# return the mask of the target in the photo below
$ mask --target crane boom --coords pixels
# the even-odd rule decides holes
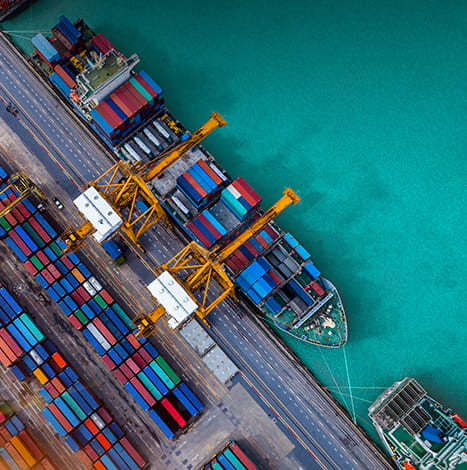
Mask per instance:
[[[243,232],[234,240],[226,246],[222,248],[217,248],[212,251],[211,254],[218,262],[222,263],[250,238],[262,230],[265,225],[266,225],[276,217],[290,204],[296,204],[300,201],[300,197],[290,188],[286,188],[284,191],[283,196],[259,218],[247,229]]]
[[[0,194],[2,194],[10,188],[13,187],[20,195],[13,201],[7,204],[0,212],[0,217],[2,217],[6,214],[31,193],[35,193],[39,198],[45,199],[45,196],[26,175],[22,173],[18,173],[10,177],[8,186],[0,191]]]
[[[157,157],[158,162],[155,164],[151,161],[143,165],[139,171],[143,176],[144,181],[148,183],[161,174],[170,166],[190,150],[197,145],[214,130],[219,127],[223,127],[226,123],[222,116],[217,112],[213,112],[210,117],[209,120],[196,131],[185,141],[173,149],[168,151]]]

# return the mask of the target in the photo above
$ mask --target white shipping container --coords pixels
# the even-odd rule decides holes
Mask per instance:
[[[188,209],[176,196],[172,196],[172,199],[175,204],[185,215],[189,215],[190,213]]]
[[[37,365],[40,365],[44,362],[37,352],[33,350],[32,349],[29,353],[29,354],[33,360]]]
[[[102,286],[97,279],[93,276],[91,276],[88,280],[97,292],[99,292],[103,288]]]
[[[90,296],[93,296],[97,294],[96,290],[94,288],[90,283],[89,281],[85,281],[83,284],[83,286],[87,292],[88,292]]]
[[[123,147],[128,154],[131,158],[131,160],[135,161],[136,162],[141,160],[141,158],[137,152],[127,143]]]
[[[105,423],[96,412],[90,415],[90,417],[91,419],[97,427],[101,430],[105,427]]]
[[[243,196],[231,185],[229,185],[226,189],[236,198],[234,199],[238,199]]]
[[[226,175],[214,164],[210,163],[208,163],[208,164],[213,171],[224,181],[228,180],[227,179]]]
[[[148,155],[152,154],[151,153],[151,151],[144,143],[139,137],[134,137],[133,141],[139,146],[139,148]]]
[[[90,323],[86,327],[88,330],[92,335],[106,351],[110,349],[111,347],[110,343],[107,341],[94,324]]]
[[[163,147],[161,143],[151,132],[148,128],[145,128],[143,131],[144,133],[153,144],[160,150],[162,150]]]
[[[153,124],[157,130],[165,139],[170,140],[171,140],[171,137],[169,133],[163,126],[162,124],[155,120],[154,122],[153,120]]]

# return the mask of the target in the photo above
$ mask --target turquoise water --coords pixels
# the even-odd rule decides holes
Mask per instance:
[[[467,416],[466,308],[461,288],[466,279],[466,136],[465,103],[467,76],[465,37],[467,2],[452,2],[384,0],[378,2],[292,1],[231,2],[227,1],[179,2],[67,1],[37,0],[30,9],[4,27],[16,30],[50,30],[62,12],[74,19],[82,15],[96,31],[103,31],[123,53],[139,53],[143,66],[166,90],[166,102],[177,117],[194,131],[215,109],[227,118],[228,126],[212,134],[206,145],[232,175],[243,175],[263,196],[268,205],[278,198],[283,188],[290,185],[302,196],[302,205],[288,209],[279,222],[295,234],[310,251],[317,266],[338,286],[347,309],[350,339],[345,349],[333,350],[318,348],[285,338],[308,367],[323,381],[366,429],[372,429],[366,416],[369,402],[394,381],[408,375],[416,378],[439,400]]]

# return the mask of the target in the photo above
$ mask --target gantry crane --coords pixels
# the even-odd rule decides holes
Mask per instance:
[[[215,129],[224,126],[227,122],[215,111],[206,123],[195,132],[186,140],[175,147],[159,155],[145,164],[131,164],[120,160],[94,181],[89,182],[112,207],[117,214],[122,218],[123,222],[120,228],[135,245],[142,248],[138,241],[139,237],[154,224],[157,220],[161,219],[168,223],[167,214],[154,194],[149,185],[155,178],[159,177],[174,163],[203,140]],[[65,251],[73,251],[81,244],[84,239],[94,231],[93,225],[89,222],[85,222],[81,227],[64,235],[64,240],[67,245]],[[148,207],[143,213],[135,211],[137,200],[143,200]]]
[[[197,243],[192,241],[176,255],[166,263],[160,266],[160,271],[167,271],[173,275],[199,306],[196,312],[197,316],[206,322],[205,317],[229,295],[234,295],[234,284],[225,272],[223,264],[234,252],[248,240],[260,231],[289,205],[298,203],[301,199],[292,189],[287,188],[281,198],[269,209],[265,212],[249,227],[236,238],[225,246],[218,246],[210,251],[202,247]],[[140,333],[149,334],[154,330],[156,321],[164,315],[165,311],[162,306],[158,306],[151,314],[138,316],[134,321]],[[213,286],[213,280],[222,291],[212,293],[217,297],[210,301],[208,295],[211,286]],[[195,296],[196,291],[201,291],[201,299],[197,300]],[[185,277],[181,278],[178,274],[183,273]]]
[[[25,174],[21,173],[18,173],[11,176],[8,181],[8,185],[0,191],[0,195],[4,193],[9,189],[13,189],[20,194],[15,200],[7,204],[4,208],[0,210],[0,217],[2,217],[9,212],[19,203],[25,198],[32,193],[42,199],[45,199],[45,196],[29,178]]]

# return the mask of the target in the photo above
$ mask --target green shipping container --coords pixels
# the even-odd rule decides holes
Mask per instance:
[[[61,256],[63,253],[62,249],[61,249],[55,241],[54,241],[50,243],[50,247],[54,253],[58,256]]]
[[[224,202],[228,205],[239,218],[243,218],[247,213],[247,209],[238,201],[235,198],[231,193],[225,190],[224,190],[221,197]]]
[[[82,325],[86,326],[90,321],[80,309],[77,309],[74,313],[74,314],[78,320]]]
[[[84,412],[75,400],[71,397],[67,391],[65,391],[62,395],[62,397],[76,415],[81,421],[84,421],[87,417],[86,413]]]
[[[115,302],[111,306],[112,309],[120,318],[126,325],[130,330],[132,330],[136,327],[128,316],[119,305],[119,304]]]
[[[140,380],[145,386],[156,400],[160,400],[163,396],[153,383],[152,383],[143,371],[142,371],[137,374],[137,376]]]
[[[224,470],[222,466],[217,462],[213,462],[212,464],[211,462],[211,466],[213,470]]]
[[[43,248],[46,244],[31,225],[27,222],[21,225],[24,229],[37,245],[41,248]]]
[[[164,371],[174,383],[176,385],[182,381],[180,379],[174,371],[167,363],[163,358],[163,357],[159,355],[156,359],[155,359],[162,368]]]
[[[96,302],[103,310],[108,307],[108,305],[105,301],[101,296],[102,295],[96,294],[98,295],[94,296],[94,299]]]
[[[154,99],[152,97],[145,89],[135,78],[131,78],[130,81],[130,82],[136,89],[146,100],[146,101],[150,102]]]
[[[236,470],[247,470],[246,468],[238,459],[233,453],[230,449],[226,449],[223,453],[224,455],[230,463],[234,466]]]
[[[10,229],[12,228],[11,226],[8,222],[4,217],[1,217],[0,220],[0,226],[6,231],[12,230]]]
[[[176,386],[175,385],[174,383],[169,377],[158,363],[153,360],[149,365],[151,368],[167,387],[167,388],[172,389]]]
[[[39,270],[39,271],[43,269],[44,267],[43,263],[38,259],[36,255],[35,255],[30,258],[31,263],[33,264],[35,268]]]
[[[41,341],[45,339],[45,337],[42,333],[37,327],[31,319],[26,313],[24,313],[20,315],[21,322],[22,321],[23,322],[34,337],[39,341]]]

